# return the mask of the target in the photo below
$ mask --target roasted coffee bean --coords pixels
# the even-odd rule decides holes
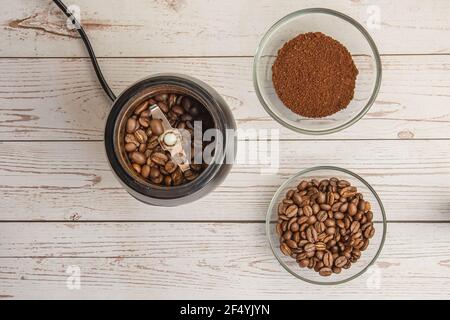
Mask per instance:
[[[313,252],[317,249],[315,249],[315,245],[312,243],[308,243],[303,247],[305,248],[303,248],[305,252]]]
[[[317,231],[312,227],[310,227],[306,229],[306,237],[309,242],[314,243],[317,241]]]
[[[355,187],[349,186],[342,189],[341,189],[339,193],[341,197],[347,198],[356,195],[357,191]]]
[[[344,180],[339,180],[337,184],[338,187],[340,188],[344,188],[350,186],[350,183],[348,181]]]
[[[156,136],[152,136],[148,142],[147,147],[149,149],[155,149],[159,144],[158,137]]]
[[[163,180],[164,179],[162,175],[159,176],[155,178],[151,178],[151,181],[155,184],[161,184]]]
[[[313,210],[311,206],[307,205],[302,208],[303,212],[304,215],[308,217],[312,216],[313,214]]]
[[[345,266],[346,265],[348,261],[346,257],[345,256],[341,256],[337,258],[334,263],[335,263],[335,266],[341,268]]]
[[[125,143],[134,143],[136,146],[137,147],[139,146],[139,142],[137,141],[135,136],[133,135],[135,134],[127,134],[125,137]]]
[[[144,178],[148,178],[150,174],[151,169],[150,166],[146,165],[144,165],[141,170],[141,174]]]
[[[323,262],[317,259],[314,259],[315,263],[313,268],[315,272],[319,272],[324,266]]]
[[[329,235],[334,235],[336,230],[334,227],[329,227],[326,229],[326,233]]]
[[[303,259],[298,262],[300,267],[303,268],[307,267],[309,265],[310,261],[308,258],[304,258],[306,259]]]
[[[348,208],[348,212],[350,216],[354,216],[357,212],[358,211],[357,207],[354,203],[350,203],[352,204],[349,204]]]
[[[334,218],[337,220],[341,220],[344,219],[345,215],[343,213],[339,212],[335,212],[334,214]]]
[[[165,94],[160,94],[155,96],[154,99],[159,102],[166,101],[168,100],[168,94],[163,93]]]
[[[151,113],[149,109],[147,109],[140,114],[140,118],[148,118],[146,119],[150,118],[151,114]]]
[[[135,152],[131,153],[131,157],[130,155],[132,161],[140,165],[142,165],[146,163],[146,158],[144,154],[139,152]]]
[[[141,144],[145,144],[147,141],[148,137],[145,132],[144,130],[140,129],[134,133],[137,141]]]
[[[124,147],[127,152],[131,152],[136,151],[137,147],[135,143],[126,143]]]
[[[332,273],[339,273],[344,269],[350,268],[361,256],[361,252],[368,247],[370,238],[374,236],[373,215],[370,211],[370,203],[364,200],[362,194],[357,192],[356,188],[346,181],[334,178],[321,180],[301,181],[295,189],[288,190],[279,205],[278,213],[279,221],[276,227],[281,243],[288,243],[293,251],[291,256],[296,259],[300,266],[312,269],[324,276],[328,276]]]
[[[323,254],[324,256],[325,251],[321,250],[320,251],[316,251],[315,253],[315,257],[320,260],[324,259],[323,258]],[[317,249],[317,245],[316,243],[316,247]]]
[[[341,213],[345,213],[348,209],[348,204],[349,203],[345,202],[340,206],[339,210]]]
[[[152,119],[150,122],[150,127],[152,131],[153,134],[157,136],[161,135],[164,131],[161,121],[161,120],[156,119]]]
[[[356,233],[359,231],[360,227],[360,223],[357,221],[353,221],[350,227],[350,229],[351,233],[355,234]]]
[[[293,223],[290,228],[290,229],[292,232],[296,232],[300,230],[299,229],[300,227],[298,223]]]
[[[145,110],[148,108],[149,103],[150,102],[146,101],[144,102],[137,107],[134,112],[135,115],[139,115]]]
[[[294,192],[293,197],[292,195],[292,199],[297,206],[300,206],[302,202],[302,198],[300,194],[298,192]]]
[[[177,165],[171,160],[166,163],[165,164],[164,169],[170,174],[174,172],[177,168]]]
[[[292,252],[289,246],[285,243],[281,243],[280,248],[281,252],[285,255],[287,256],[291,256]]]
[[[161,174],[159,169],[156,167],[152,167],[150,173],[150,177],[154,179],[154,178],[158,178]]]
[[[288,218],[290,218],[296,215],[297,215],[298,212],[298,208],[295,204],[288,206],[285,213]]]
[[[319,270],[319,274],[322,276],[330,276],[332,273],[332,269],[328,267],[324,267]]]
[[[126,132],[129,133],[133,133],[135,131],[137,123],[136,119],[132,118],[130,118],[127,120],[126,127]]]
[[[307,223],[310,225],[314,224],[317,220],[317,219],[315,215],[311,215],[313,216],[308,217]]]
[[[168,100],[169,108],[172,108],[175,104],[177,100],[178,96],[177,98],[177,95],[172,93],[171,95],[170,93]]]
[[[334,200],[334,196],[333,191],[332,193],[331,191],[327,193],[327,204],[330,206],[332,206],[334,202],[335,198]]]
[[[324,266],[328,267],[332,267],[334,262],[333,256],[331,252],[326,252],[323,256],[323,262]]]
[[[284,240],[290,240],[292,236],[292,232],[290,231],[286,231],[283,235]]]
[[[156,152],[152,154],[151,159],[153,162],[159,165],[165,165],[169,159],[168,156],[163,153],[159,152]]]
[[[198,164],[192,163],[190,166],[191,170],[196,171],[194,172],[198,172],[202,169],[202,165],[200,164]]]
[[[177,186],[181,184],[183,181],[183,175],[180,169],[176,169],[171,175],[172,181],[173,181],[173,185]]]
[[[316,242],[315,245],[315,249],[318,251],[322,251],[326,250],[326,244],[323,242]]]
[[[132,166],[135,171],[140,174],[142,169],[141,167],[142,166],[136,163],[133,163]]]
[[[172,110],[173,113],[179,116],[184,114],[185,110],[184,112],[183,106],[182,108],[180,105],[174,105],[171,110]]]
[[[326,227],[334,227],[336,224],[336,220],[328,218],[328,219],[325,220],[324,223]]]
[[[170,175],[168,175],[164,177],[164,184],[167,186],[171,186],[172,184],[172,179]]]
[[[320,211],[320,206],[316,203],[312,205],[313,214],[315,215],[316,214]]]
[[[297,243],[295,241],[291,240],[286,240],[286,244],[292,249],[294,249],[298,248]]]
[[[368,239],[372,238],[375,232],[375,228],[374,230],[373,226],[369,226],[364,232],[364,237]]]
[[[326,211],[320,211],[317,215],[317,217],[316,215],[318,221],[323,222],[327,219],[328,215]]]
[[[317,203],[320,204],[324,204],[326,201],[326,197],[325,193],[321,192],[319,192],[319,196],[317,198]]]
[[[146,150],[146,146],[145,144],[141,144],[138,149],[138,150],[140,153],[144,153],[144,155]]]
[[[197,173],[194,172],[190,170],[188,170],[184,172],[184,176],[187,181],[191,181],[195,179],[197,177]]]
[[[338,267],[334,266],[333,269],[332,267],[333,273],[337,274],[341,273],[341,271],[342,269]]]
[[[140,125],[144,128],[148,128],[150,125],[150,119],[146,117],[140,117],[138,121]]]
[[[157,104],[161,111],[165,113],[166,114],[168,113],[170,109],[169,109],[168,105],[164,102],[158,102]]]

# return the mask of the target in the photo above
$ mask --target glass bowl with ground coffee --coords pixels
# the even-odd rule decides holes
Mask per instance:
[[[274,255],[286,270],[298,278],[314,284],[340,284],[351,280],[361,275],[375,262],[381,251],[385,240],[386,230],[386,219],[382,202],[373,188],[357,174],[341,168],[329,166],[322,166],[304,170],[296,174],[281,185],[275,194],[268,209],[266,220],[266,231]]]
[[[261,104],[273,118],[284,126],[301,133],[310,134],[327,134],[339,131],[353,124],[363,117],[374,102],[379,90],[381,81],[381,61],[375,44],[366,30],[352,18],[333,10],[318,8],[299,10],[283,18],[268,31],[261,41],[254,59],[253,74],[255,89]]]

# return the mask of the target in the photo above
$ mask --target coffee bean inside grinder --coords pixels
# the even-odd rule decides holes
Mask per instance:
[[[123,146],[130,170],[141,179],[152,184],[162,186],[179,186],[190,182],[198,178],[208,165],[204,160],[203,153],[205,148],[212,141],[203,141],[203,133],[207,130],[215,127],[211,116],[204,106],[192,96],[171,92],[159,92],[140,101],[133,109],[125,124]]]

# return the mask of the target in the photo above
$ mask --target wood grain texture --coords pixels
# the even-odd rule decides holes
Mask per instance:
[[[245,145],[240,145],[239,161],[223,184],[205,198],[180,208],[165,208],[148,206],[133,199],[114,178],[105,156],[103,142],[6,142],[0,143],[0,204],[1,220],[210,220],[264,220],[268,205],[274,193],[282,182],[300,170],[317,165],[335,165],[349,169],[361,175],[375,188],[384,203],[389,220],[431,220],[450,221],[450,165],[448,161],[450,154],[450,140],[425,141],[392,141],[288,141],[280,142],[279,170],[271,174],[263,171],[267,166],[263,164],[251,164],[246,160]]]
[[[110,107],[110,103],[98,83],[89,61],[84,59],[0,59],[0,116],[0,140],[103,140],[103,130]],[[313,137],[317,139],[377,139],[450,138],[450,56],[383,56],[384,75],[381,91],[375,104],[366,116],[353,126],[341,132],[332,135]],[[282,127],[267,114],[259,102],[253,88],[251,67],[252,58],[213,58],[163,59],[101,59],[101,64],[109,81],[117,93],[139,79],[159,72],[176,72],[194,76],[213,86],[225,99],[231,108],[240,129],[280,129],[280,139],[310,139],[311,136],[301,135]]]
[[[288,274],[274,258],[269,248],[262,223],[248,224],[186,224],[156,223],[99,224],[83,223],[57,224],[48,223],[18,224],[0,224],[0,297],[49,299],[54,298],[76,298],[91,299],[95,298],[200,299],[234,299],[253,298],[283,299],[366,298],[423,298],[446,299],[450,296],[450,261],[448,224],[390,224],[386,244],[375,266],[367,273],[349,283],[331,287],[309,285]],[[65,284],[68,278],[67,267],[77,265],[81,272],[81,290],[69,290]]]
[[[290,12],[307,7],[328,7],[348,14],[366,26],[373,1],[309,0],[228,0],[132,0],[67,1],[80,7],[82,21],[91,39],[106,77],[116,93],[143,77],[160,72],[176,72],[197,77],[214,87],[229,103],[240,129],[280,129],[279,170],[270,174],[261,174],[266,165],[239,162],[225,181],[217,190],[197,202],[177,208],[152,207],[134,200],[113,177],[103,149],[103,129],[111,105],[98,83],[81,41],[76,33],[67,29],[65,18],[51,1],[16,0],[3,7],[0,13],[0,216],[0,299],[102,298],[191,299],[288,299],[415,298],[446,299],[450,298],[450,235],[448,231],[450,218],[450,44],[450,2],[445,0],[383,0],[375,2],[381,13],[381,28],[369,30],[383,56],[383,82],[378,99],[367,115],[355,125],[337,134],[312,138],[283,129],[265,113],[254,92],[252,78],[252,57],[262,36],[273,23]],[[263,222],[270,199],[281,183],[299,170],[316,165],[336,165],[359,173],[377,190],[385,206],[389,223],[386,244],[374,268],[350,283],[333,287],[313,286],[295,279],[279,265],[269,249]],[[68,266],[78,266],[81,271],[81,290],[68,290]],[[248,145],[240,142],[240,157]]]
[[[376,5],[380,15],[380,29],[371,28],[369,31],[377,44],[381,53],[450,53],[448,40],[450,33],[450,3],[445,0],[437,0],[427,1],[426,5],[421,0],[386,0],[378,1],[304,0],[300,1],[280,0],[275,3],[271,0],[232,0],[228,1],[210,0],[187,1],[183,0],[137,0],[126,2],[119,0],[75,0],[67,3],[78,5],[81,11],[81,20],[94,45],[98,55],[111,57],[162,56],[230,56],[253,55],[260,40],[269,27],[284,16],[294,11],[310,7],[326,7],[348,14],[365,26],[373,13],[371,6]],[[67,29],[65,17],[51,1],[16,0],[3,9],[0,15],[0,56],[12,57],[51,56],[65,57],[86,56],[86,53],[75,33]]]

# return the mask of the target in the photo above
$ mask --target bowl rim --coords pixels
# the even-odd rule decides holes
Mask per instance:
[[[298,279],[299,279],[312,284],[323,285],[334,285],[346,283],[364,274],[375,262],[379,256],[384,246],[387,230],[387,221],[384,207],[381,200],[376,192],[370,184],[360,176],[353,172],[336,166],[315,166],[300,171],[292,176],[282,183],[273,196],[268,208],[266,215],[266,235],[272,252],[275,257],[282,266],[287,271]],[[380,206],[382,218],[383,231],[381,240],[377,252],[369,263],[359,272],[342,280],[325,282],[317,281],[300,276],[288,267],[275,251],[275,244],[271,241],[270,224],[270,220],[274,206],[278,204],[276,202],[279,195],[292,180],[297,179],[303,175],[320,170],[329,170],[347,174],[355,178],[365,185],[370,190]]]
[[[334,10],[326,8],[306,8],[290,13],[279,20],[265,33],[256,50],[253,61],[253,82],[256,93],[260,102],[266,111],[272,118],[285,127],[300,133],[312,135],[321,135],[334,133],[349,127],[358,121],[368,112],[375,101],[381,87],[382,71],[382,65],[380,55],[376,45],[372,38],[365,28],[357,21],[349,16]],[[260,90],[259,85],[257,69],[263,48],[265,47],[267,40],[274,32],[276,32],[279,26],[288,21],[299,16],[310,14],[317,14],[317,13],[330,15],[341,19],[349,23],[361,32],[367,41],[373,53],[376,66],[376,74],[375,85],[371,95],[368,101],[362,110],[355,116],[348,121],[338,126],[329,129],[321,130],[311,130],[297,127],[288,123],[274,113],[263,97]]]

